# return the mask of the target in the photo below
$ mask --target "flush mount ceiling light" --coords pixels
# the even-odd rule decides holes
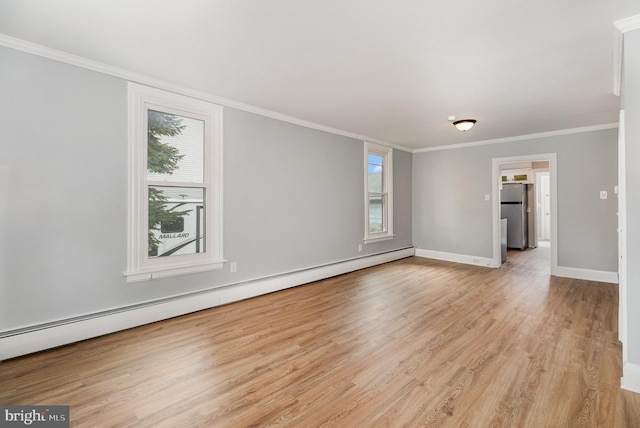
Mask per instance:
[[[458,120],[453,122],[453,125],[459,130],[463,132],[468,130],[472,128],[476,122],[476,120],[472,119],[461,119],[463,120]]]

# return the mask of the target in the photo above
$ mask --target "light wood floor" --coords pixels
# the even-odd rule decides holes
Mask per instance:
[[[640,427],[640,395],[620,390],[621,351],[617,336],[617,286],[610,284],[549,277],[544,270],[548,249],[509,251],[508,262],[499,270],[415,258],[410,258],[257,298],[11,360],[0,364],[0,404],[70,404],[72,426],[213,427],[278,426],[312,427],[429,426],[460,427]]]

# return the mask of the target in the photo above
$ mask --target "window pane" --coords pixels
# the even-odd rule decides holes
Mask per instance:
[[[204,121],[153,110],[148,110],[147,143],[147,179],[155,181],[167,181],[200,183],[204,182]]]
[[[368,191],[370,192],[383,193],[383,157],[381,156],[369,154],[368,157]]]
[[[184,231],[184,217],[179,217],[174,220],[168,221],[161,221],[161,233],[180,233]]]
[[[381,195],[374,196],[369,196],[369,232],[372,233],[382,232],[385,230],[384,223],[384,212],[385,196]]]
[[[200,253],[204,252],[205,235],[204,188],[149,186],[148,249],[150,258]]]

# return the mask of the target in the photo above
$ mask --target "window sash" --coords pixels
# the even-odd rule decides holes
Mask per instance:
[[[386,192],[382,193],[376,192],[369,192],[368,216],[369,222],[369,234],[382,233],[387,233],[387,198],[388,196]],[[378,204],[372,204],[372,201],[379,201],[379,206],[375,206]]]
[[[153,194],[160,193],[167,201],[161,204],[168,210],[160,213],[154,212],[155,217],[170,215],[172,211],[186,214],[179,216],[182,226],[182,230],[175,232],[162,231],[163,225],[161,220],[156,218],[157,223],[154,234],[150,221],[152,214],[148,214],[147,231],[148,235],[146,253],[149,260],[161,257],[173,257],[204,253],[210,240],[206,225],[207,202],[206,189],[202,187],[191,187],[183,186],[175,187],[163,185],[161,186],[151,185],[147,187],[150,196],[152,187],[156,190]],[[149,195],[148,209],[151,209],[152,202]],[[152,239],[156,245],[151,248],[149,244]],[[181,193],[177,196],[170,195],[176,191]],[[185,218],[188,229],[185,232]]]

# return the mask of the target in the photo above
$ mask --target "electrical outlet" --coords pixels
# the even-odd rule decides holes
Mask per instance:
[[[607,191],[600,191],[600,199],[604,199],[603,200],[607,199],[608,195],[607,196]]]
[[[229,266],[231,274],[237,272],[237,263],[235,262],[231,262]]]
[[[361,252],[362,252],[362,244],[359,244],[358,247],[358,251]]]

